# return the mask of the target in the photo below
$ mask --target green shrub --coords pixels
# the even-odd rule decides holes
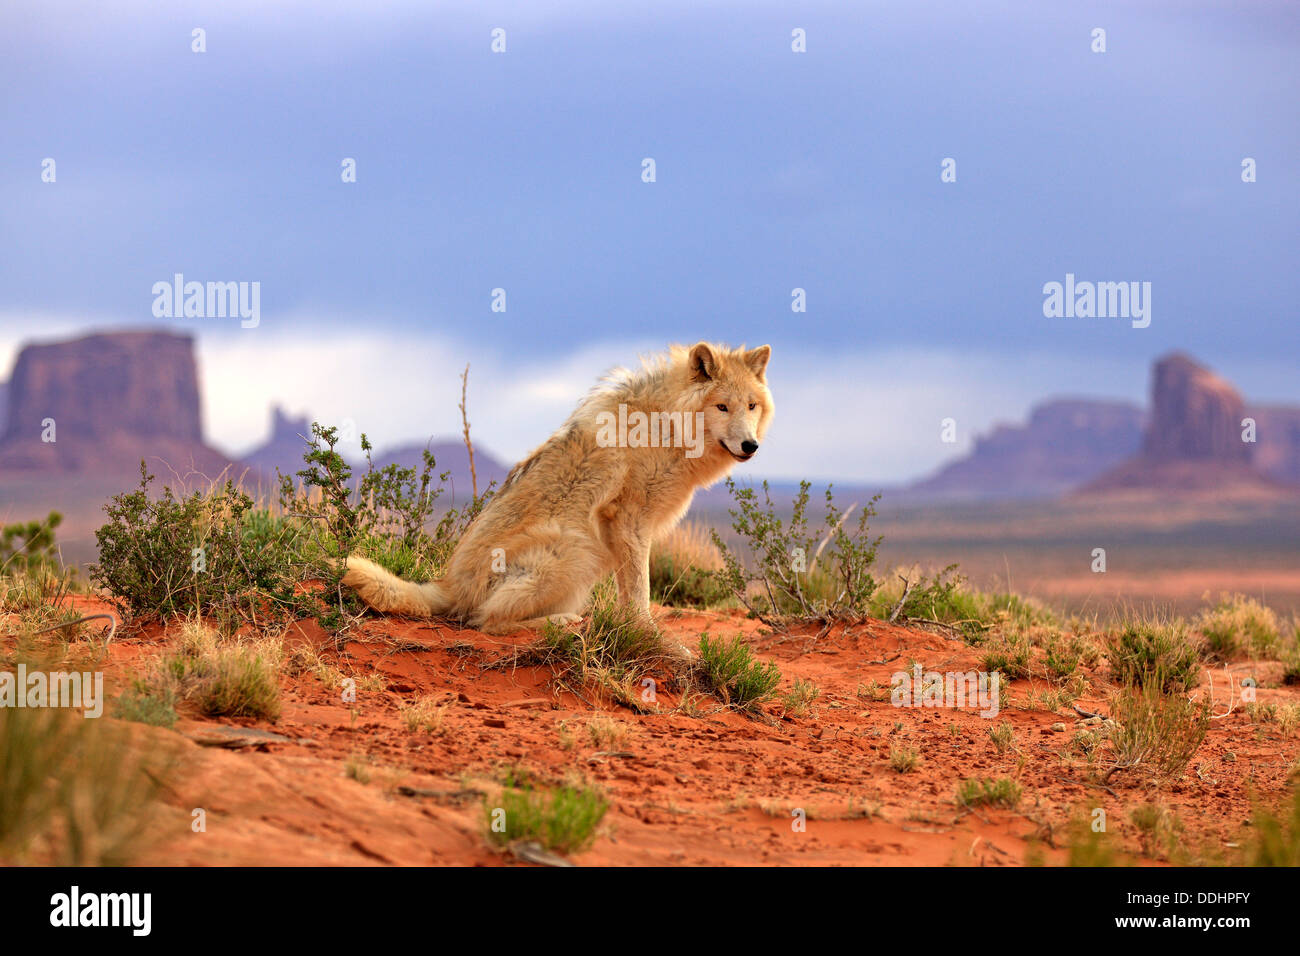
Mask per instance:
[[[1218,660],[1232,660],[1247,655],[1267,658],[1276,650],[1280,642],[1281,630],[1275,613],[1254,599],[1238,594],[1230,595],[1224,594],[1217,604],[1201,613],[1194,624],[1204,637],[1206,651]]]
[[[165,723],[168,710],[175,711],[178,702],[188,702],[203,716],[248,717],[276,721],[281,712],[280,681],[282,647],[279,641],[268,639],[248,642],[235,639],[222,639],[214,629],[192,619],[182,627],[177,647],[162,657],[152,671],[135,683],[125,702],[126,711],[139,721],[144,715]]]
[[[544,627],[537,650],[543,663],[560,663],[585,677],[588,671],[597,670],[609,672],[619,678],[626,673],[663,658],[664,650],[661,636],[636,608],[619,601],[608,582],[602,582],[595,591],[586,616],[577,629],[549,623]]]
[[[133,682],[132,686],[119,697],[116,708],[116,716],[124,720],[169,728],[173,727],[178,717],[176,709],[177,702],[175,688],[169,685],[163,686],[153,686],[148,681],[136,678]]]
[[[1123,684],[1154,685],[1160,692],[1169,693],[1181,692],[1194,687],[1200,682],[1201,668],[1198,646],[1188,637],[1185,625],[1181,620],[1170,622],[1129,622],[1108,639],[1106,653],[1116,681]]]
[[[811,706],[821,695],[820,689],[811,682],[800,678],[796,679],[791,690],[784,698],[784,707],[786,715],[794,717],[801,716],[807,712]]]
[[[687,521],[676,526],[652,546],[649,565],[651,596],[653,601],[667,606],[701,608],[713,607],[730,601],[730,591],[717,573],[722,567],[721,556],[713,543],[709,529],[694,522]]]
[[[962,807],[993,806],[1012,809],[1019,803],[1022,793],[1022,789],[1019,784],[1007,778],[990,779],[984,778],[974,778],[963,781],[958,787],[956,797],[958,805]]]
[[[724,639],[713,640],[705,633],[700,640],[699,671],[708,687],[724,701],[745,708],[754,707],[773,696],[781,675],[776,663],[755,661],[751,649],[739,633],[729,642]]]
[[[535,841],[555,853],[568,854],[587,849],[594,841],[597,830],[609,807],[607,799],[594,788],[562,786],[548,791],[536,789],[531,782],[519,782],[512,775],[507,778],[496,806],[489,800],[484,803],[485,830],[490,840],[502,846],[521,841]]]
[[[1027,628],[1033,625],[1053,623],[1052,615],[1034,603],[1014,594],[980,591],[970,587],[966,578],[958,573],[958,565],[952,564],[933,574],[928,574],[915,567],[895,575],[893,580],[878,588],[871,602],[871,615],[886,620],[892,619],[944,625],[958,632],[970,643],[980,643],[987,633],[999,627]]]
[[[1134,683],[1121,688],[1112,702],[1111,715],[1117,726],[1108,735],[1113,761],[1102,782],[1118,771],[1140,770],[1148,772],[1158,781],[1175,779],[1183,773],[1203,741],[1209,729],[1210,706],[1208,701],[1194,702],[1179,694],[1164,694],[1155,681],[1144,684]]]
[[[846,531],[850,510],[842,512],[835,506],[831,488],[827,486],[823,528],[814,535],[809,529],[808,508],[810,482],[801,482],[788,524],[779,518],[765,481],[761,505],[753,488],[739,488],[730,477],[726,485],[738,508],[732,509],[733,530],[747,545],[758,568],[751,572],[715,531],[712,538],[724,562],[719,578],[734,598],[768,625],[782,627],[792,621],[856,620],[866,616],[877,582],[871,573],[880,539],[868,538],[868,526],[878,494],[861,510],[855,527]],[[751,584],[758,584],[757,595],[750,596]]]
[[[678,563],[674,554],[652,552],[650,563],[650,584],[652,601],[667,606],[697,608],[715,607],[729,600],[732,592],[719,580],[717,573],[697,567]]]
[[[141,482],[135,491],[114,496],[105,508],[109,521],[96,531],[100,559],[91,568],[91,580],[109,593],[120,612],[137,617],[169,617],[212,612],[253,621],[295,605],[292,587],[286,574],[292,553],[258,539],[245,539],[245,525],[253,509],[252,499],[231,482],[179,498],[166,486],[156,498],[150,495],[151,476],[141,462]]]
[[[917,748],[897,746],[890,748],[889,762],[892,769],[901,774],[912,772],[920,765],[920,754]]]
[[[44,521],[35,520],[0,525],[0,574],[21,574],[56,571],[61,567],[55,544],[54,530],[62,523],[62,514],[52,510]]]
[[[394,463],[377,470],[373,463],[371,445],[365,433],[360,437],[367,464],[365,473],[354,482],[352,468],[337,451],[338,429],[314,423],[304,458],[305,467],[293,476],[280,475],[279,510],[307,522],[307,544],[296,557],[297,577],[324,580],[324,595],[314,613],[326,629],[337,630],[342,624],[342,609],[359,604],[341,588],[342,558],[354,553],[367,557],[406,580],[422,582],[440,575],[461,536],[490,500],[495,488],[491,485],[461,508],[449,508],[433,524],[433,516],[449,472],[436,474],[436,458],[426,448],[420,468],[403,468]]]
[[[419,469],[392,463],[378,470],[374,467],[371,444],[364,433],[360,443],[366,458],[366,470],[354,484],[352,468],[337,451],[338,429],[314,423],[304,458],[305,468],[297,472],[298,485],[291,476],[280,475],[280,503],[282,511],[311,519],[320,530],[316,543],[325,555],[333,560],[355,552],[372,559],[394,573],[418,582],[439,576],[463,533],[491,499],[494,487],[471,499],[463,509],[447,509],[429,531],[429,527],[450,472],[436,473],[436,457],[426,449]]]
[[[1015,732],[1012,724],[1004,720],[999,724],[988,729],[988,734],[996,749],[1000,753],[1005,753],[1014,745]]]
[[[1028,638],[1021,634],[1010,634],[1000,636],[987,644],[981,659],[982,667],[987,672],[1000,672],[1008,679],[1018,679],[1028,676],[1031,650]]]

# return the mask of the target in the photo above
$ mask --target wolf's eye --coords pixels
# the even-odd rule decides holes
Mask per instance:
[[[756,403],[751,403],[748,405],[748,409],[752,411],[756,408]]]
[[[727,412],[728,408],[726,404],[719,404],[715,406],[719,410],[723,412]]]

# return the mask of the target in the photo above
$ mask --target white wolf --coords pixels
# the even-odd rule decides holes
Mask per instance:
[[[755,454],[773,416],[773,401],[765,380],[771,349],[766,345],[748,351],[702,342],[690,347],[672,346],[667,354],[645,362],[642,371],[616,370],[579,405],[562,428],[511,470],[499,491],[461,538],[441,579],[422,584],[403,581],[368,559],[350,556],[343,579],[372,609],[415,616],[447,616],[494,635],[538,627],[547,621],[575,624],[596,582],[613,572],[621,599],[649,619],[649,554],[652,541],[675,525],[688,508],[695,490],[720,480],[737,461],[747,461]],[[653,444],[642,429],[617,428],[618,441],[610,441],[611,421],[656,422]]]

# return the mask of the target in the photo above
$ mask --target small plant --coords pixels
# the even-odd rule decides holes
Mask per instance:
[[[368,784],[372,778],[372,773],[369,759],[363,754],[356,752],[352,752],[344,760],[344,773],[346,777],[364,785]]]
[[[1141,768],[1151,772],[1158,781],[1174,779],[1183,773],[1208,732],[1210,712],[1209,701],[1194,703],[1183,696],[1162,694],[1155,683],[1129,685],[1120,689],[1113,701],[1112,716],[1117,725],[1108,735],[1115,761],[1103,778],[1103,784],[1116,772]]]
[[[291,562],[288,552],[244,535],[253,507],[252,499],[231,482],[180,498],[167,486],[158,497],[150,493],[153,478],[141,462],[141,482],[135,491],[114,496],[104,508],[109,520],[96,531],[100,560],[90,568],[91,581],[106,590],[122,614],[162,618],[209,612],[253,622],[295,606],[292,584],[285,574]]]
[[[1193,688],[1200,682],[1201,668],[1198,647],[1188,636],[1182,621],[1168,622],[1129,622],[1109,640],[1106,651],[1114,677],[1120,684],[1153,685],[1163,693],[1177,693]]]
[[[983,777],[964,780],[958,787],[956,797],[958,805],[964,808],[979,806],[991,806],[1012,809],[1019,803],[1022,793],[1022,789],[1019,784],[1007,778],[988,779]]]
[[[814,535],[809,528],[808,510],[810,482],[801,482],[788,524],[778,517],[766,481],[762,486],[764,501],[760,504],[753,488],[740,488],[728,477],[726,485],[737,507],[731,510],[734,531],[747,545],[758,567],[751,573],[715,530],[711,535],[724,565],[718,576],[727,589],[749,612],[771,626],[781,628],[794,621],[858,620],[866,616],[877,583],[871,572],[880,538],[869,539],[868,526],[878,495],[861,508],[856,525],[847,531],[848,517],[857,504],[842,512],[834,503],[831,487],[826,488],[823,530]],[[757,593],[751,595],[751,585],[756,585]]]
[[[177,649],[164,656],[150,673],[136,682],[131,692],[137,704],[144,697],[174,708],[178,701],[188,702],[203,716],[251,717],[275,721],[279,716],[281,707],[279,678],[283,648],[278,640],[264,639],[254,641],[222,640],[214,629],[193,618],[182,627]]]
[[[1016,679],[1028,676],[1031,650],[1028,638],[1022,634],[1001,635],[987,643],[981,661],[983,669],[987,672],[999,672],[1009,679]]]
[[[892,769],[899,773],[910,773],[920,765],[920,752],[915,748],[900,746],[895,746],[890,749],[889,762]]]
[[[399,715],[407,731],[412,733],[423,732],[437,735],[442,733],[445,715],[449,705],[445,703],[438,703],[433,697],[425,696],[399,706]]]
[[[645,620],[636,609],[619,601],[607,580],[597,588],[587,615],[577,629],[548,623],[534,652],[543,663],[559,663],[585,680],[593,670],[614,674],[616,681],[638,672],[648,664],[661,660],[665,653],[662,638],[651,623]]]
[[[891,687],[880,684],[878,680],[874,679],[866,683],[859,683],[854,693],[858,698],[876,701],[882,701],[889,700],[891,696]]]
[[[608,717],[594,717],[587,724],[588,734],[593,746],[608,751],[621,749],[627,741],[629,734],[629,729],[626,724]]]
[[[796,679],[792,689],[784,698],[784,708],[787,716],[796,717],[802,716],[807,713],[811,705],[820,697],[821,691],[816,685],[803,679]]]
[[[988,729],[988,733],[998,753],[1004,753],[1013,747],[1015,736],[1013,725],[1009,721],[1004,721],[999,724]]]
[[[871,615],[886,620],[899,620],[943,626],[961,635],[969,644],[980,644],[990,632],[1002,629],[1022,630],[1052,623],[1052,615],[1040,606],[1017,595],[1006,593],[984,592],[972,588],[953,563],[930,575],[917,567],[900,570],[878,588],[871,601]]]
[[[175,688],[170,685],[152,686],[146,680],[135,679],[131,687],[119,697],[116,709],[116,716],[125,720],[156,726],[172,728],[178,718],[176,708],[177,702]]]
[[[597,790],[587,787],[562,786],[548,791],[536,789],[533,783],[519,780],[512,774],[507,776],[499,798],[495,805],[489,799],[484,803],[485,825],[488,838],[502,847],[520,841],[536,841],[551,852],[569,854],[588,848],[594,841],[597,830],[609,807],[607,799]]]
[[[651,548],[650,560],[651,600],[667,606],[702,608],[712,607],[728,602],[731,594],[717,573],[722,567],[721,557],[706,528],[692,522],[684,522],[674,528]]]
[[[1240,594],[1223,594],[1216,605],[1202,612],[1196,620],[1195,626],[1204,637],[1206,651],[1217,660],[1233,660],[1246,655],[1269,657],[1276,649],[1281,637],[1281,630],[1276,614],[1256,600]]]
[[[1294,685],[1300,683],[1300,652],[1293,652],[1284,662],[1284,667],[1282,677],[1282,681],[1284,685]]]
[[[1289,808],[1285,804],[1280,813],[1275,814],[1257,806],[1253,816],[1252,838],[1249,847],[1248,860],[1251,866],[1292,867],[1300,866],[1300,787],[1292,793]]]
[[[62,522],[62,514],[52,510],[43,521],[34,520],[0,525],[0,574],[29,574],[41,572],[57,572],[61,566],[56,549],[54,531]]]
[[[612,580],[607,579],[597,586],[586,616],[576,627],[548,623],[535,643],[524,652],[522,659],[530,663],[556,668],[558,681],[572,681],[593,686],[615,701],[638,711],[647,710],[641,683],[652,669],[670,660],[671,655],[656,627],[635,608],[619,601]]]
[[[699,672],[708,687],[725,702],[743,708],[751,708],[772,697],[781,676],[776,664],[755,661],[751,649],[739,633],[729,642],[724,639],[713,640],[706,632],[700,639]]]
[[[1060,683],[1069,680],[1077,675],[1081,664],[1095,664],[1095,652],[1090,645],[1077,635],[1059,635],[1045,642],[1044,665],[1049,676]]]
[[[436,473],[436,459],[426,448],[420,468],[403,468],[395,463],[376,469],[372,457],[372,446],[364,433],[360,443],[366,458],[366,472],[354,482],[352,468],[337,450],[338,429],[313,422],[304,462],[306,467],[292,476],[280,476],[279,502],[282,513],[303,519],[316,529],[297,557],[299,576],[323,579],[330,599],[315,614],[331,631],[341,626],[347,602],[341,588],[342,560],[354,552],[370,558],[401,578],[418,582],[440,575],[461,536],[490,500],[494,487],[473,496],[463,508],[446,509],[430,532],[429,527],[450,472]]]
[[[1121,865],[1121,861],[1116,852],[1113,840],[1104,829],[1098,829],[1091,825],[1089,817],[1084,815],[1074,817],[1069,827],[1067,865],[1071,867],[1113,867]]]

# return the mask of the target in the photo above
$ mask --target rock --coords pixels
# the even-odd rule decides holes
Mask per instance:
[[[0,437],[0,469],[51,472],[134,472],[144,457],[153,472],[166,464],[182,475],[192,470],[214,477],[231,463],[226,457],[203,443],[197,367],[191,337],[162,330],[101,333],[61,342],[27,345],[19,351],[8,386],[6,417]],[[47,421],[53,419],[54,441],[42,440]]]
[[[1246,409],[1246,415],[1256,420],[1256,447],[1254,461],[1256,468],[1264,474],[1278,481],[1300,484],[1300,408],[1281,406],[1268,406]]]
[[[1139,454],[1084,486],[1079,493],[1085,496],[1120,492],[1173,493],[1255,493],[1273,496],[1291,493],[1295,490],[1263,474],[1253,466],[1255,444],[1242,440],[1245,405],[1238,392],[1227,382],[1180,352],[1159,359],[1154,368],[1152,384],[1152,410]]]
[[[306,415],[296,418],[288,417],[279,405],[271,407],[271,432],[266,442],[242,458],[240,464],[246,466],[259,477],[264,484],[269,485],[277,481],[277,472],[291,477],[306,466],[303,460],[311,433],[311,419]]]
[[[235,727],[223,725],[210,725],[195,728],[185,731],[185,735],[200,745],[230,749],[240,749],[248,747],[262,748],[271,743],[299,743],[295,739],[271,732],[255,728]]]
[[[1249,464],[1254,446],[1242,440],[1242,420],[1245,416],[1245,405],[1237,391],[1227,382],[1182,353],[1174,353],[1158,361],[1154,368],[1152,390],[1152,415],[1143,439],[1142,454],[1152,462],[1197,460]]]
[[[510,852],[519,860],[539,865],[558,867],[570,867],[575,866],[572,862],[546,850],[538,843],[533,841],[513,843],[510,847]]]
[[[998,425],[990,434],[978,437],[969,456],[943,467],[938,473],[905,489],[904,495],[953,499],[1024,498],[1056,496],[1074,488],[1125,460],[1140,449],[1144,411],[1125,402],[1075,399],[1051,400],[1035,407],[1025,425]]]

